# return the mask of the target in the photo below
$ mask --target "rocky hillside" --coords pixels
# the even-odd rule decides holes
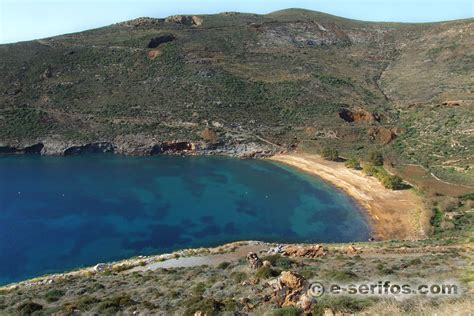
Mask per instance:
[[[111,264],[99,264],[95,267],[58,275],[47,276],[7,287],[0,288],[0,314],[11,315],[237,315],[331,315],[462,315],[473,308],[472,294],[467,291],[473,283],[467,266],[471,257],[467,245],[459,239],[459,244],[453,245],[453,240],[434,241],[367,243],[351,245],[274,245],[254,242],[229,244],[216,248],[181,251],[169,256],[144,257]],[[397,284],[404,282],[411,284],[454,284],[458,295],[412,295],[408,297],[400,295],[362,295],[326,294],[314,297],[308,289],[316,281],[328,287],[332,284],[371,284],[387,281]]]
[[[372,23],[350,20],[315,12],[293,9],[262,15],[231,13],[197,16],[177,16],[164,19],[142,18],[98,29],[34,41],[0,46],[0,152],[41,152],[47,154],[64,154],[67,150],[112,151],[129,154],[148,154],[166,151],[194,151],[229,152],[241,155],[265,154],[296,147],[316,152],[323,146],[329,145],[337,148],[345,155],[363,156],[370,149],[380,149],[396,164],[413,163],[423,165],[439,177],[452,182],[474,184],[474,107],[472,87],[474,31],[474,19],[430,24]]]

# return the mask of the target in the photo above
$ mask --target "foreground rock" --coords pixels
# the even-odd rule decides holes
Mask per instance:
[[[276,288],[273,293],[273,297],[278,307],[297,307],[303,309],[306,313],[310,313],[314,302],[314,300],[307,292],[309,288],[309,283],[304,277],[299,274],[295,272],[289,271],[283,271],[278,279],[277,283]]]

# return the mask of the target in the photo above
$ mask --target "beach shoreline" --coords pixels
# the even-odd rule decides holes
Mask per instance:
[[[294,153],[278,154],[267,159],[284,164],[316,176],[342,190],[356,201],[361,206],[368,216],[369,223],[377,240],[417,240],[429,237],[430,227],[430,212],[425,208],[421,197],[411,190],[389,190],[382,186],[376,178],[365,175],[360,171],[345,167],[343,163],[324,160],[320,156],[312,154],[293,152]]]

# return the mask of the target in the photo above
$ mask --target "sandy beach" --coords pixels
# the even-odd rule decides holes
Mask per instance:
[[[324,160],[318,155],[299,153],[290,153],[272,156],[269,160],[280,162],[294,167],[319,177],[344,191],[358,202],[367,211],[375,236],[379,240],[411,240],[427,238],[430,227],[430,212],[424,208],[421,197],[411,190],[392,191],[382,186],[376,178],[365,175],[360,171],[347,168],[343,163]]]

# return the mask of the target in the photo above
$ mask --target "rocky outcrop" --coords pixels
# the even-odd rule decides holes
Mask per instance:
[[[165,22],[172,23],[180,24],[190,26],[200,26],[203,22],[203,18],[202,18],[198,16],[174,15],[176,16],[174,16],[166,17]]]
[[[376,121],[380,121],[380,117],[377,114],[371,113],[363,109],[356,109],[352,110],[344,108],[340,110],[338,114],[340,118],[347,122],[351,123],[353,122],[358,123],[362,122],[371,123]]]
[[[174,35],[170,34],[166,35],[165,35],[152,38],[147,46],[149,48],[156,48],[162,44],[174,41],[176,38]]]
[[[44,146],[42,143],[39,143],[28,146],[23,146],[25,147],[19,146],[20,147],[10,146],[0,146],[0,154],[41,154],[41,152]]]
[[[256,253],[252,252],[249,252],[246,258],[250,268],[255,270],[256,269],[260,268],[263,264],[261,260]]]
[[[17,149],[17,148],[9,146],[0,146],[0,154],[14,154],[18,152]]]
[[[375,141],[384,145],[388,144],[394,140],[398,135],[400,132],[398,129],[394,128],[391,129],[383,127],[371,127],[373,128],[369,128],[367,132],[369,137],[374,141]]]
[[[351,45],[351,42],[349,38],[341,28],[333,24],[311,23],[300,21],[298,22],[283,23],[281,24],[270,23],[254,24],[250,25],[259,35],[258,46],[265,48],[284,47],[296,47],[300,48],[305,47],[317,47],[337,45]]]
[[[26,143],[13,143],[0,145],[0,154],[39,154],[49,156],[57,156],[74,155],[90,153],[111,153],[134,156],[142,156],[162,154],[181,155],[224,155],[236,158],[260,158],[267,157],[283,150],[271,145],[259,143],[217,143],[218,139],[214,138],[213,132],[209,131],[205,136],[209,136],[207,142],[203,141],[196,142],[182,141],[176,141],[164,142],[152,136],[144,135],[126,135],[117,137],[110,141],[83,143],[79,143],[72,141],[65,141],[57,137],[49,137],[40,142],[32,144]]]
[[[276,286],[273,293],[273,297],[278,307],[297,307],[303,309],[307,313],[311,311],[314,300],[311,296],[307,294],[309,287],[309,283],[304,277],[299,274],[295,272],[289,271],[283,271],[278,279]]]
[[[321,257],[327,254],[323,246],[319,245],[299,246],[295,246],[291,245],[286,247],[285,247],[283,251],[283,254],[290,257],[299,257],[314,258]]]
[[[129,27],[134,27],[139,28],[150,27],[158,25],[159,23],[163,21],[163,19],[154,18],[146,17],[141,17],[136,19],[120,23],[117,24],[119,25]]]
[[[188,142],[166,142],[161,144],[152,146],[151,155],[167,153],[168,154],[182,154],[187,153],[194,152],[195,148],[195,147],[192,143]]]
[[[114,151],[114,145],[108,142],[99,142],[97,143],[91,143],[80,146],[74,146],[67,148],[64,152],[64,156],[95,153],[113,153]]]
[[[454,107],[461,106],[463,102],[462,100],[447,100],[449,101],[444,101],[442,104],[442,105],[450,107]]]
[[[260,158],[272,156],[274,154],[282,150],[268,145],[259,144],[251,142],[252,143],[238,144],[225,144],[221,146],[206,146],[199,150],[199,154],[212,155],[226,155],[231,156],[237,158]]]
[[[206,142],[213,144],[218,143],[218,136],[216,132],[212,129],[208,128],[205,128],[201,133],[200,135],[202,139]]]

